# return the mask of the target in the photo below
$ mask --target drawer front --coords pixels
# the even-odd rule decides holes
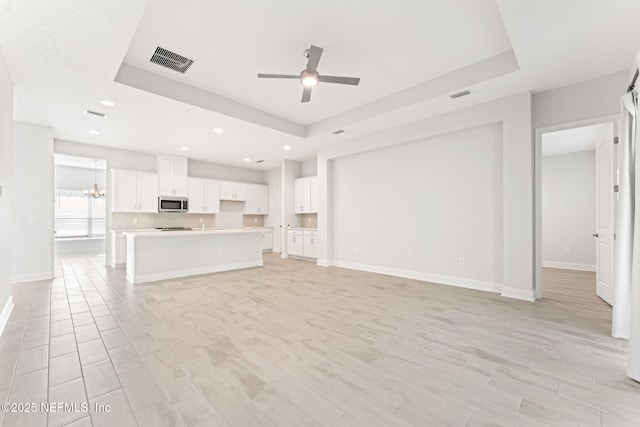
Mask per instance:
[[[305,233],[301,230],[288,230],[288,235],[294,235],[301,236]]]
[[[304,236],[315,237],[317,237],[318,233],[316,230],[312,230],[314,231],[304,231]]]

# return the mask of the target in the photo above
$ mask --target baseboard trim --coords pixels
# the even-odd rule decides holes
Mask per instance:
[[[51,272],[33,273],[25,274],[11,275],[11,283],[20,283],[36,281],[45,280],[50,280],[54,278],[54,273],[52,270]]]
[[[596,265],[590,264],[568,263],[564,262],[544,261],[542,263],[542,267],[551,268],[563,269],[594,272],[596,271]]]
[[[535,300],[534,290],[525,290],[516,288],[506,287],[502,288],[501,296],[504,297],[532,302],[536,301]]]
[[[131,275],[127,271],[126,280],[133,284],[138,284],[156,281],[183,278],[199,275],[208,274],[226,271],[257,267],[263,266],[263,262],[261,258],[258,260],[254,260],[227,264],[201,267],[176,270],[158,273],[146,274],[142,275],[138,274]]]
[[[415,271],[363,264],[341,261],[334,261],[333,266],[364,271],[424,281],[434,283],[470,289],[479,290],[496,293],[500,293],[503,288],[502,284],[493,282],[482,281],[451,276],[439,275]],[[320,259],[317,264],[320,265]]]
[[[5,328],[14,307],[13,297],[11,296],[10,295],[0,315],[0,335],[2,334]]]
[[[327,260],[323,259],[317,259],[316,266],[328,267],[333,265]]]

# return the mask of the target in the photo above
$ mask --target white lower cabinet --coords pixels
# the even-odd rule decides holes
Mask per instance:
[[[287,253],[290,255],[299,256],[303,256],[304,235],[302,230],[289,230],[287,234]]]
[[[265,250],[272,250],[273,248],[273,231],[269,230],[271,231],[266,231],[262,233],[262,249]]]
[[[311,258],[317,258],[317,230],[289,230],[287,234],[287,253],[290,255]]]
[[[304,233],[303,252],[303,256],[311,258],[317,258],[317,247],[316,243],[317,239],[317,231],[310,232],[312,231],[305,231]]]
[[[112,236],[111,243],[111,266],[114,268],[121,267],[126,265],[126,236],[121,232],[115,231],[110,232]]]

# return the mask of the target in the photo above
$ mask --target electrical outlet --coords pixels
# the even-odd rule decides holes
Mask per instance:
[[[567,253],[571,253],[571,246],[565,246],[564,250],[566,254]]]
[[[465,263],[465,257],[459,257],[459,263],[460,265],[464,265]]]
[[[204,223],[204,219],[203,218],[199,218],[199,222],[200,224]]]
[[[132,221],[133,221],[134,224],[137,224],[138,222],[138,218],[136,217],[134,217]]]
[[[310,218],[308,218],[308,224],[311,224],[312,223],[312,219]]]
[[[256,218],[254,218],[254,223],[257,223],[258,221],[258,219]]]
[[[408,257],[409,259],[413,259],[414,256],[412,251],[409,251],[408,253]]]

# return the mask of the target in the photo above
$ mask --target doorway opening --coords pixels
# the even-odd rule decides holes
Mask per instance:
[[[611,305],[613,296],[613,279],[615,212],[615,201],[614,185],[617,181],[617,168],[614,139],[616,132],[616,121],[610,120],[537,132],[536,139],[537,162],[536,221],[537,228],[536,247],[536,296],[562,300],[566,297],[573,301],[577,298],[587,304],[601,304],[600,299]]]
[[[54,242],[55,252],[105,252],[106,221],[106,160],[58,154],[54,154]]]

